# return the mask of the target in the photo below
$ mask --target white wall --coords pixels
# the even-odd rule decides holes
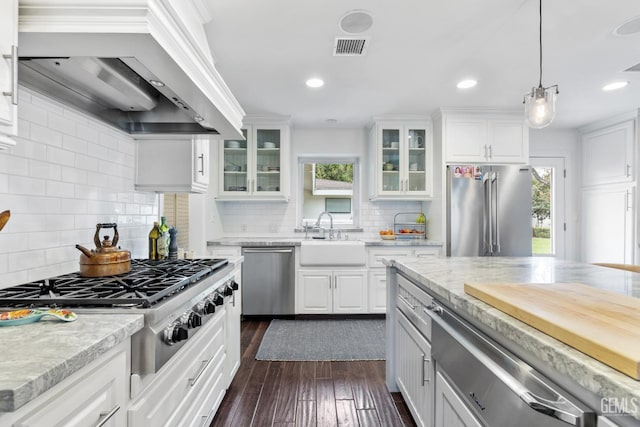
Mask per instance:
[[[297,205],[301,183],[298,182],[298,157],[303,156],[317,156],[321,157],[340,156],[358,157],[360,161],[360,226],[364,229],[364,233],[352,233],[354,238],[376,236],[380,229],[392,226],[394,215],[399,212],[420,212],[422,203],[418,202],[400,202],[390,201],[368,202],[367,161],[368,130],[364,128],[292,128],[291,133],[291,196],[289,202],[217,202],[213,197],[213,186],[207,197],[207,239],[223,237],[266,237],[270,236],[289,237],[300,237],[300,234],[295,234]],[[216,143],[212,147],[213,157],[212,171],[218,171],[216,160],[218,153]]]
[[[19,94],[19,136],[15,147],[0,152],[0,210],[11,209],[11,219],[0,234],[0,288],[66,273],[77,271],[80,253],[75,247],[75,243],[90,248],[95,247],[93,240],[97,222],[117,222],[120,239],[119,246],[131,250],[133,257],[147,257],[147,238],[151,225],[158,215],[157,195],[134,191],[135,143],[130,137],[60,104],[22,88]]]
[[[564,157],[567,174],[565,181],[565,220],[567,224],[567,230],[565,234],[565,259],[580,260],[580,208],[579,190],[580,186],[580,158],[579,135],[576,129],[547,129],[538,130],[530,129],[530,157]]]

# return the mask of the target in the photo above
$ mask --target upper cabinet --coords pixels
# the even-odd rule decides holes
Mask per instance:
[[[0,149],[6,149],[15,145],[15,141],[11,138],[17,135],[17,127],[18,77],[17,73],[18,67],[18,0],[5,0],[0,3],[0,53],[2,57],[0,61]]]
[[[139,191],[150,191],[166,193],[181,192],[204,193],[208,189],[210,173],[209,169],[210,161],[209,157],[210,145],[210,140],[208,136],[196,135],[189,139],[137,140],[137,146],[136,161],[137,159],[135,189]]]
[[[229,140],[219,141],[218,174],[218,191],[216,199],[221,200],[266,200],[283,201],[289,199],[289,168],[290,164],[289,151],[289,128],[287,124],[265,123],[256,123],[247,125],[242,129],[246,140]]]
[[[426,121],[377,121],[371,130],[370,153],[370,175],[371,179],[370,198],[374,200],[388,199],[423,200],[432,196],[433,178],[432,139],[431,122]]]
[[[495,112],[488,113],[482,112],[470,112],[465,110],[464,112],[442,112],[443,128],[443,144],[446,163],[502,164],[529,163],[529,133],[521,114],[510,114]]]
[[[588,186],[602,184],[625,183],[634,181],[634,146],[635,120],[628,120],[619,123],[588,131],[582,134],[582,186]]]

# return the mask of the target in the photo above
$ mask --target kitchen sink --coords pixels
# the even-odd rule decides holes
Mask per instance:
[[[365,264],[366,256],[365,245],[363,241],[351,240],[303,240],[301,243],[300,260],[300,265],[305,266],[337,266],[344,265],[353,266]]]

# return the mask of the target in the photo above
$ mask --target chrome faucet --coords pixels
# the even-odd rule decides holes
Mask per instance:
[[[330,222],[329,239],[331,240],[333,237],[333,220],[332,215],[327,211],[323,211],[319,216],[315,225],[316,227],[320,227],[321,219],[324,214],[328,215]]]

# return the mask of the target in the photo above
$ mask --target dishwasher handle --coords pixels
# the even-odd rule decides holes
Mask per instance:
[[[580,426],[581,424],[579,417],[557,406],[555,406],[569,403],[560,395],[558,401],[552,401],[540,398],[527,389],[522,383],[515,378],[469,340],[454,326],[439,316],[445,310],[436,304],[431,304],[425,312],[431,319],[462,346],[467,351],[472,354],[490,371],[533,410],[557,419],[573,426]],[[472,331],[471,332],[479,339],[483,340],[489,346],[501,353],[503,353],[490,342]],[[460,324],[460,328],[467,328],[464,324]]]
[[[263,248],[265,249],[259,248],[252,248],[250,249],[243,249],[243,253],[293,253],[293,249],[279,249]]]

